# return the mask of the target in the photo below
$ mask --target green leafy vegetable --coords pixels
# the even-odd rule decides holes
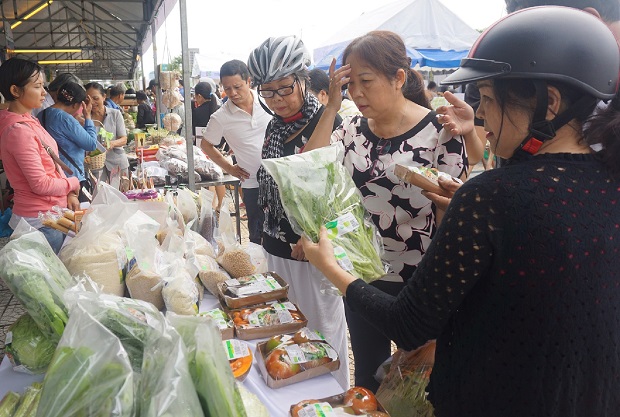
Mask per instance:
[[[304,234],[317,243],[321,226],[326,226],[335,249],[335,255],[343,269],[348,270],[351,274],[368,282],[378,279],[386,273],[380,256],[381,244],[376,228],[369,219],[362,202],[361,195],[350,175],[340,161],[343,149],[341,143],[303,153],[281,158],[263,160],[263,165],[276,182],[279,188],[280,197],[293,230],[300,235]]]
[[[182,340],[175,329],[168,326],[163,334],[159,335],[151,334],[144,351],[144,360],[142,368],[142,376],[139,411],[138,417],[202,417],[203,413],[188,367],[187,352]]]
[[[44,335],[28,313],[22,316],[10,327],[6,337],[6,352],[13,366],[14,370],[34,374],[45,372],[53,356],[57,343],[52,341]]]
[[[221,334],[212,320],[204,316],[182,316],[170,314],[166,317],[180,334],[188,350],[187,354],[189,369],[205,415],[213,417],[246,417],[246,411],[221,341]]]
[[[20,401],[20,395],[16,393],[11,391],[4,396],[0,402],[0,417],[12,417],[18,406]]]
[[[64,292],[71,284],[71,276],[65,267],[55,254],[43,235],[39,231],[29,233],[9,242],[0,252],[0,275],[12,292],[20,301],[44,334],[52,340],[56,342],[60,339],[68,319],[67,311],[62,297]]]

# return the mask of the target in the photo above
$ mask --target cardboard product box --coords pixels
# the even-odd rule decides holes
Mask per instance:
[[[259,367],[262,376],[268,387],[276,389],[313,378],[324,374],[336,371],[340,368],[340,359],[335,360],[323,365],[305,370],[289,378],[276,380],[271,377],[267,371],[265,362],[266,360],[266,346],[267,342],[261,342],[257,344],[256,349],[255,360]]]
[[[223,309],[234,321],[236,311],[240,313],[244,310],[253,310],[269,308],[275,305],[280,305],[288,306],[288,311],[296,314],[300,319],[292,322],[259,327],[248,327],[245,325],[234,323],[236,337],[243,340],[251,340],[270,337],[276,335],[296,332],[307,325],[307,319],[299,309],[299,308],[287,299],[283,299],[273,302],[249,306],[239,309],[227,309],[220,299]]]
[[[327,403],[334,408],[345,408],[346,412],[352,415],[355,415],[355,413],[351,407],[345,407],[345,397],[348,392],[343,392],[343,393],[336,395],[320,399],[316,399],[317,403]],[[381,403],[377,400],[377,411],[383,412],[387,417],[391,417],[387,410],[383,407]],[[293,417],[293,411],[296,404],[292,404],[290,408],[289,414]],[[314,399],[309,399],[310,401],[314,401]]]
[[[268,302],[280,299],[287,298],[289,286],[279,275],[274,272],[268,272],[263,274],[255,274],[250,277],[259,278],[244,283],[242,278],[229,280],[218,284],[218,298],[229,308],[234,309]],[[243,296],[237,296],[232,292],[235,290],[249,289],[250,287],[265,292],[251,294]]]

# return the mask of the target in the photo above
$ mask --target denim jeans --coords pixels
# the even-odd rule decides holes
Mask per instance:
[[[65,237],[63,233],[58,230],[54,229],[50,227],[45,226],[38,229],[45,237],[55,253],[58,254],[63,244]]]

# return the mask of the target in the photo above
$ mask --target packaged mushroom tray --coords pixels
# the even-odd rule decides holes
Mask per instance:
[[[270,388],[278,388],[319,376],[339,369],[340,361],[336,352],[333,348],[325,339],[320,332],[311,330],[307,328],[303,328],[292,335],[285,334],[273,337],[266,341],[258,343],[256,347],[256,356],[258,365],[264,380]]]
[[[307,325],[307,320],[298,307],[286,299],[250,306],[238,309],[227,310],[228,314],[233,320],[236,337],[243,340],[250,340],[270,337],[275,335],[294,332],[302,328]]]
[[[291,417],[345,417],[353,415],[372,417],[391,417],[385,409],[370,390],[362,387],[352,387],[344,393],[325,398],[304,400],[292,406],[290,412]]]
[[[274,272],[268,272],[263,274],[254,274],[249,276],[228,280],[218,284],[218,288],[220,300],[229,308],[238,308],[286,298],[288,293],[288,284]]]

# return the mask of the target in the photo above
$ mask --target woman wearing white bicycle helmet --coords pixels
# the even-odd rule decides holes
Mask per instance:
[[[262,158],[276,158],[300,153],[310,137],[323,112],[324,108],[308,90],[308,67],[310,63],[310,55],[300,39],[291,36],[269,38],[252,51],[248,60],[248,67],[253,83],[257,88],[263,107],[274,116],[266,130]],[[321,273],[304,260],[304,254],[300,243],[300,236],[293,232],[280,200],[278,188],[272,177],[261,167],[257,174],[259,185],[259,204],[264,212],[263,246],[267,254],[269,270],[277,273],[289,283],[289,298],[298,305],[308,320],[308,326],[320,330],[337,351],[341,361],[341,369],[334,374],[344,390],[349,387],[348,355],[344,309],[341,297],[327,296],[320,293]],[[339,117],[334,123],[334,129],[343,120]]]
[[[510,161],[506,165],[468,180],[454,195],[437,233],[414,274],[397,297],[391,297],[342,271],[333,260],[332,249],[325,232],[317,245],[304,239],[305,256],[346,295],[347,303],[404,349],[415,349],[431,339],[436,339],[436,358],[427,391],[437,417],[616,416],[620,407],[620,309],[620,247],[620,188],[618,184],[620,152],[616,135],[620,111],[613,102],[606,114],[593,122],[584,138],[582,126],[599,101],[613,98],[617,91],[620,56],[615,38],[603,23],[586,12],[562,7],[538,7],[515,12],[494,24],[482,34],[456,72],[443,81],[450,84],[477,82],[481,96],[478,118],[483,119],[493,151]],[[594,154],[588,143],[608,144],[601,154]]]

